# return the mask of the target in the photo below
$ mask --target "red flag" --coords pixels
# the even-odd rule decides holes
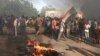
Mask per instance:
[[[65,12],[65,13],[61,18],[61,19],[66,21],[71,15],[77,14],[77,13],[74,7],[71,8]]]
[[[66,12],[61,18],[61,19],[66,21],[70,15],[70,13]]]

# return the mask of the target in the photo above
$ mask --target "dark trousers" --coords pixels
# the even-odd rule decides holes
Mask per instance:
[[[24,26],[20,26],[20,34],[23,35],[26,33],[26,27]]]
[[[57,30],[56,29],[52,29],[52,38],[56,39],[57,37]]]
[[[52,35],[51,34],[51,30],[50,26],[47,26],[46,29],[46,31],[45,31],[48,36]]]
[[[0,34],[3,34],[3,26],[0,25]]]

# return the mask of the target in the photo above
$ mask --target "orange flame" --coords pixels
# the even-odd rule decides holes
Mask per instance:
[[[34,49],[35,48],[36,49],[36,53],[33,53],[32,56],[43,56],[42,52],[43,50],[47,51],[51,51],[55,49],[49,48],[45,48],[47,47],[40,46],[40,42],[39,41],[35,41],[33,42],[30,40],[29,39],[27,45],[32,45]]]
[[[47,50],[45,51],[51,50],[55,50],[51,48],[48,48],[40,46],[40,44],[37,40],[35,43],[34,41],[34,48],[38,49],[39,50]]]

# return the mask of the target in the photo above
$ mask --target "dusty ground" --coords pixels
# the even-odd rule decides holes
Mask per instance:
[[[94,45],[83,43],[85,42],[78,43],[75,41],[68,38],[66,38],[66,41],[61,40],[59,41],[55,41],[54,39],[50,39],[49,37],[42,35],[41,39],[42,38],[41,40],[43,40],[40,42],[45,43],[51,43],[52,47],[57,51],[60,52],[64,52],[65,56],[100,56],[100,45]],[[10,38],[9,40],[9,37],[8,37],[4,35],[5,36],[0,36],[0,56],[17,56],[16,53],[17,55],[16,51],[16,47],[18,44],[22,44],[23,42],[23,40],[20,40],[16,38],[17,39]],[[28,35],[29,38],[33,40],[34,40],[34,35]]]
[[[100,45],[96,45],[95,43],[95,45],[88,43],[87,44],[83,42],[79,43],[76,42],[76,41],[69,39],[71,38],[66,38],[66,41],[62,40],[58,41],[53,40],[55,39],[50,39],[49,37],[42,35],[41,39],[42,37],[42,42],[45,43],[51,43],[54,49],[59,52],[64,52],[65,54],[65,56],[100,56]],[[29,38],[34,40],[34,35],[30,35],[28,36]]]
[[[70,38],[66,38],[66,41],[61,40],[59,41],[53,40],[55,39],[49,39],[51,38],[44,35],[40,36],[39,39],[40,39],[42,43],[51,43],[52,47],[57,51],[59,52],[63,52],[65,55],[66,56],[100,56],[100,45],[88,43],[83,43],[85,42],[78,43],[72,39]],[[17,45],[22,45],[26,39],[26,38],[30,38],[31,40],[35,40],[33,39],[37,37],[34,37],[34,34],[27,34],[29,35],[25,35],[16,37],[11,37],[9,36],[8,38],[8,35],[0,35],[0,56],[19,56],[15,54],[17,54],[17,50],[16,49]]]

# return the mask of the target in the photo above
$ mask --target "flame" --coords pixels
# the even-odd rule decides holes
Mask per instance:
[[[55,49],[51,48],[48,48],[41,46],[39,41],[35,41],[33,42],[30,40],[28,40],[28,43],[26,44],[30,46],[31,44],[33,48],[36,49],[36,53],[33,53],[32,56],[43,56],[42,52],[43,50],[47,51],[51,51]]]
[[[48,48],[40,46],[40,44],[37,40],[35,43],[34,41],[34,48],[38,49],[39,50],[47,50],[45,51],[51,50],[55,50],[51,48]]]

